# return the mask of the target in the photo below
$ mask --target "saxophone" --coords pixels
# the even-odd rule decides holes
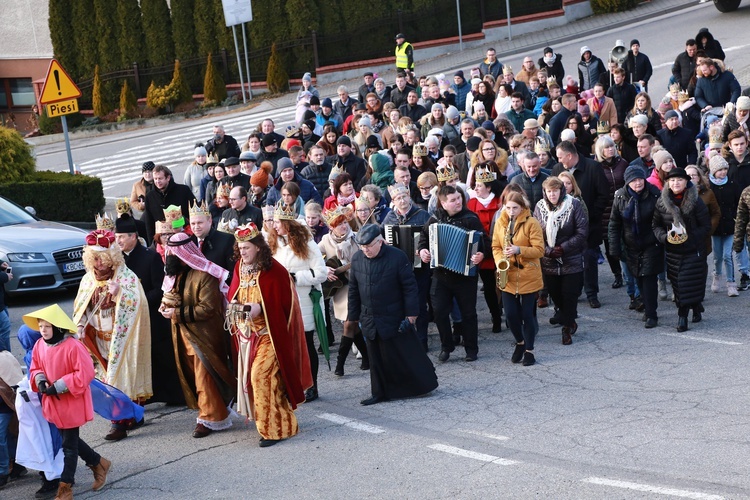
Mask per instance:
[[[515,219],[516,218],[510,217],[503,242],[503,257],[497,262],[496,283],[498,288],[502,290],[507,285],[508,277],[508,271],[510,267],[510,263],[507,257],[504,253],[505,248],[506,248],[512,244],[512,238],[514,229]]]

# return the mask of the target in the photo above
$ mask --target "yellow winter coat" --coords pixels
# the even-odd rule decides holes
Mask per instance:
[[[509,257],[510,264],[507,283],[503,291],[516,295],[534,293],[544,288],[540,260],[544,253],[545,246],[542,228],[537,220],[532,217],[529,209],[524,209],[516,219],[511,244],[519,247],[520,253]],[[509,223],[507,212],[503,210],[495,223],[492,241],[492,249],[496,264],[503,258],[504,243]]]

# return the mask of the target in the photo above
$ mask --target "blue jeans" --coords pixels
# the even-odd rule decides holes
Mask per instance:
[[[0,413],[0,476],[8,475],[10,471],[10,461],[15,458],[15,438],[11,436],[8,431],[9,425],[13,417],[13,413]]]
[[[621,260],[621,267],[624,281],[626,285],[627,294],[632,297],[640,297],[641,293],[638,287],[636,278],[632,275],[626,262]]]
[[[738,255],[739,269],[742,274],[750,274],[750,259],[748,253],[747,240],[745,240],[742,251]]]
[[[11,323],[9,317],[7,308],[3,310],[0,310],[0,351],[11,351],[10,340]]]
[[[714,272],[715,276],[722,276],[722,263],[726,271],[727,282],[735,282],[733,255],[732,246],[734,237],[731,235],[717,236],[711,236],[713,250]]]

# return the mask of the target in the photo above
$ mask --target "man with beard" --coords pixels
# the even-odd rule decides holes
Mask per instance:
[[[154,189],[147,193],[145,200],[144,222],[146,222],[147,240],[152,242],[155,232],[155,222],[163,219],[163,209],[169,206],[175,205],[180,207],[183,214],[188,212],[189,203],[194,201],[195,197],[189,187],[175,182],[173,178],[171,170],[167,167],[162,165],[157,165],[153,171],[153,175]]]
[[[187,233],[179,233],[171,236],[167,242],[165,269],[166,274],[162,287],[164,294],[160,308],[161,314],[171,321],[177,369],[188,408],[199,410],[196,426],[193,433],[193,438],[203,438],[215,431],[227,429],[233,424],[227,406],[232,399],[236,383],[235,377],[229,365],[228,344],[225,337],[223,296],[228,289],[226,282],[229,272],[206,259]]]
[[[148,306],[151,330],[151,364],[153,396],[148,402],[163,402],[171,406],[184,405],[184,399],[177,375],[170,324],[158,312],[163,293],[161,287],[164,276],[164,266],[161,258],[155,250],[145,247],[139,242],[134,219],[128,214],[124,214],[115,221],[115,238],[123,254],[125,264],[138,278],[143,288]],[[123,435],[126,430],[119,430],[118,434]]]

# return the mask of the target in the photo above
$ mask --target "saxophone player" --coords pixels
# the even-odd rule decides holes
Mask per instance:
[[[495,261],[499,267],[506,262],[508,265],[501,290],[503,304],[508,324],[516,341],[515,349],[511,357],[513,363],[522,362],[525,367],[535,364],[534,341],[538,328],[536,313],[537,292],[543,288],[543,281],[540,260],[545,250],[543,233],[539,222],[531,216],[528,199],[522,192],[509,186],[502,194],[503,208],[495,224],[492,240],[492,249]]]

